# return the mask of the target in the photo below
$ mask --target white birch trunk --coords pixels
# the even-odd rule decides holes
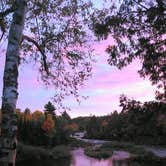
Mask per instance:
[[[26,9],[26,1],[24,0],[16,0],[16,5],[17,7],[13,14],[13,18],[10,29],[9,33],[7,50],[6,55],[5,70],[4,68],[3,86],[2,107],[2,119],[1,130],[0,151],[0,166],[15,166],[16,154],[17,141],[16,137],[17,133],[17,119],[15,111],[16,109],[16,105],[18,93],[17,91],[18,87],[18,74],[19,58],[19,54],[20,44],[22,36],[24,24]]]

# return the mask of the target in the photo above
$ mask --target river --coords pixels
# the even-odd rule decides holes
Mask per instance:
[[[159,165],[155,163],[146,163],[140,162],[142,163],[134,162],[129,160],[130,155],[128,152],[120,151],[115,151],[111,157],[107,159],[103,159],[101,160],[89,157],[84,154],[84,149],[82,148],[78,148],[76,149],[71,151],[72,158],[69,161],[68,159],[55,162],[56,161],[50,162],[52,161],[46,161],[41,163],[33,161],[30,161],[19,164],[16,166],[164,166],[166,165],[161,165],[161,162]],[[78,133],[77,135],[73,136],[74,137],[77,139],[87,142],[93,143],[95,147],[98,144],[102,144],[108,141],[98,140],[82,139],[83,135]]]
[[[127,160],[124,160],[124,156],[128,154],[123,153],[122,158],[119,157],[121,156],[117,153],[116,153],[111,157],[107,159],[101,159],[103,160],[96,159],[89,157],[84,154],[84,150],[83,148],[79,148],[72,151],[71,150],[72,155],[72,159],[70,160],[63,160],[54,162],[50,161],[40,162],[30,161],[18,164],[16,165],[19,166],[166,166],[161,164],[157,165],[153,163],[140,163]]]
[[[84,154],[84,150],[82,148],[78,148],[80,149],[77,149],[73,151],[72,152],[72,157],[73,155],[72,159],[71,164],[70,166],[131,166],[133,165],[129,165],[129,162],[124,160],[120,160],[120,157],[119,159],[115,159],[116,155],[116,154],[111,157],[108,159],[101,159],[103,160],[96,159],[89,157]]]
[[[86,156],[84,153],[84,149],[80,148],[72,151],[72,158],[70,166],[164,166],[166,165],[161,165],[161,163],[157,164],[158,163],[146,163],[140,162],[142,163],[136,162],[134,162],[130,160],[130,153],[123,151],[115,151],[111,157],[107,159],[103,159],[101,160]],[[96,145],[102,144],[110,141],[101,140],[91,139],[85,139],[83,138],[85,133],[81,132],[80,133],[76,133],[73,137],[79,140],[90,143]]]

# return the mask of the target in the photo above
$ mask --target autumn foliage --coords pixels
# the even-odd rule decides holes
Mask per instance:
[[[72,124],[68,124],[64,126],[65,131],[66,130],[70,130],[68,131],[74,132],[78,130],[78,125],[75,123],[70,123]]]
[[[76,130],[77,126],[73,124],[71,126],[71,120],[70,116],[66,112],[61,115],[57,116],[55,111],[51,111],[53,107],[47,107],[47,111],[46,109],[43,111],[37,110],[33,112],[31,112],[31,110],[27,108],[23,111],[19,109],[16,110],[17,115],[18,119],[18,134],[17,132],[18,141],[27,144],[38,146],[55,146],[60,144],[64,144],[68,142],[70,138],[69,138],[71,131]],[[48,105],[53,105],[52,103]]]
[[[53,119],[52,115],[48,114],[45,120],[42,125],[42,129],[47,133],[51,133],[53,130],[55,126],[55,123]]]

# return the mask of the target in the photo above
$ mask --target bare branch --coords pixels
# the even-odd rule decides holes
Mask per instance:
[[[41,53],[43,62],[44,68],[48,76],[49,74],[49,70],[46,60],[47,62],[47,58],[43,50],[39,44],[33,39],[25,35],[23,35],[22,40],[27,40],[27,41],[32,43],[36,46],[40,53]]]

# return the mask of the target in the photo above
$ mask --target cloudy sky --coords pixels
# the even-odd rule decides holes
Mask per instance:
[[[79,116],[98,115],[105,115],[110,113],[114,110],[120,110],[119,106],[119,98],[120,94],[125,94],[129,97],[137,100],[146,101],[153,100],[154,98],[155,87],[152,87],[150,82],[146,79],[140,78],[137,71],[140,67],[140,63],[137,61],[133,62],[132,64],[120,71],[114,67],[109,66],[107,63],[107,56],[105,52],[106,46],[112,42],[109,38],[108,40],[99,42],[94,45],[95,52],[97,61],[94,65],[93,71],[93,75],[81,90],[81,95],[89,96],[87,100],[82,100],[80,105],[72,98],[68,98],[64,103],[72,109],[68,113],[73,117]],[[20,68],[19,83],[19,95],[17,107],[23,110],[27,107],[33,111],[37,109],[42,110],[44,106],[51,98],[55,93],[55,89],[46,89],[38,80],[39,76],[35,68],[32,64],[28,65],[23,64]],[[1,52],[0,61],[1,68],[0,69],[0,92],[2,92],[2,83],[4,63],[4,59],[3,52]],[[2,51],[2,46],[0,49]]]

